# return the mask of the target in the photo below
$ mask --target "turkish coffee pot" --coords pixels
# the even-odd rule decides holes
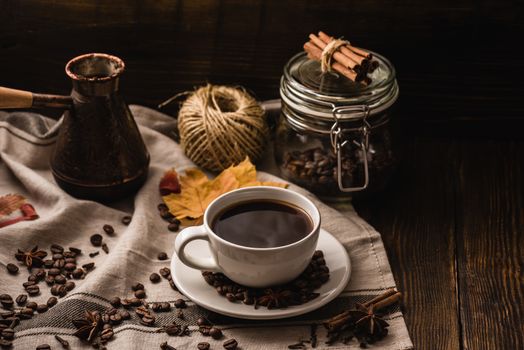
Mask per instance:
[[[140,188],[147,178],[150,157],[131,112],[121,95],[119,89],[119,80],[125,68],[124,62],[118,57],[100,53],[93,53],[76,57],[67,63],[65,71],[72,80],[73,89],[70,96],[39,94],[0,87],[0,109],[12,108],[52,107],[65,109],[55,147],[50,162],[53,175],[58,185],[68,193],[78,198],[89,199],[106,202],[115,200],[134,193]]]

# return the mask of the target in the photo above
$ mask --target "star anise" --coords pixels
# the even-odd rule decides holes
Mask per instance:
[[[361,304],[357,303],[356,306],[356,310],[354,310],[351,316],[354,322],[355,326],[355,333],[360,335],[369,339],[377,340],[383,338],[387,333],[387,328],[389,325],[386,321],[381,318],[376,314],[375,314],[373,305],[367,307]]]
[[[100,313],[96,311],[85,311],[85,315],[83,319],[77,319],[72,321],[75,326],[78,330],[73,334],[79,338],[90,342],[95,339],[99,332],[102,327],[103,323],[101,319]]]
[[[31,250],[25,252],[19,249],[18,248],[18,253],[15,254],[15,258],[19,261],[23,262],[27,267],[39,267],[43,265],[43,259],[47,256],[46,252],[42,250],[38,250],[38,246],[34,246]]]
[[[256,301],[258,305],[266,306],[268,309],[285,308],[290,305],[296,304],[298,296],[296,292],[288,289],[266,289],[263,296],[258,297]]]

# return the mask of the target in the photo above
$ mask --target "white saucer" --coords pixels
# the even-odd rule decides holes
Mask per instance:
[[[171,263],[171,268],[173,280],[180,291],[182,293],[198,305],[214,312],[233,317],[246,319],[263,320],[286,318],[303,314],[314,310],[326,304],[338,296],[348,283],[351,271],[350,259],[345,249],[338,240],[325,230],[321,229],[318,242],[317,250],[323,250],[325,260],[330,272],[330,279],[316,291],[320,296],[302,305],[293,306],[283,309],[269,309],[262,307],[256,309],[251,305],[230,302],[224,297],[218,294],[215,289],[208,285],[203,278],[200,271],[189,267],[183,264],[174,252]],[[196,240],[189,243],[185,249],[190,255],[206,257],[210,256],[208,242],[201,240]]]

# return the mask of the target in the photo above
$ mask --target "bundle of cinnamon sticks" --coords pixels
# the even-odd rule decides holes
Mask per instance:
[[[310,34],[309,37],[310,41],[304,44],[304,49],[310,59],[316,60],[321,62],[323,71],[333,70],[343,75],[353,81],[368,85],[371,83],[371,78],[367,75],[374,71],[379,65],[378,61],[374,60],[372,54],[362,49],[353,46],[347,41],[336,39],[320,31],[318,35]]]

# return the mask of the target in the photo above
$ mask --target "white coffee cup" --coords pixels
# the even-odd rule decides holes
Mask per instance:
[[[242,285],[253,287],[264,287],[282,284],[291,281],[303,272],[309,263],[317,245],[320,227],[320,214],[316,206],[306,197],[293,191],[277,187],[263,186],[254,186],[235,190],[222,195],[214,200],[206,209],[203,218],[203,225],[186,228],[179,233],[175,241],[175,250],[180,261],[190,267],[197,269],[223,273],[232,280]],[[302,209],[311,218],[313,229],[308,235],[297,241],[287,245],[268,248],[258,248],[243,246],[230,242],[216,235],[210,227],[215,217],[220,214],[226,208],[241,202],[255,200],[273,200],[290,204]],[[208,241],[212,254],[209,258],[194,257],[184,251],[187,244],[192,241],[199,239]],[[249,227],[245,227],[246,234],[249,234]],[[262,224],[254,222],[253,225]]]

